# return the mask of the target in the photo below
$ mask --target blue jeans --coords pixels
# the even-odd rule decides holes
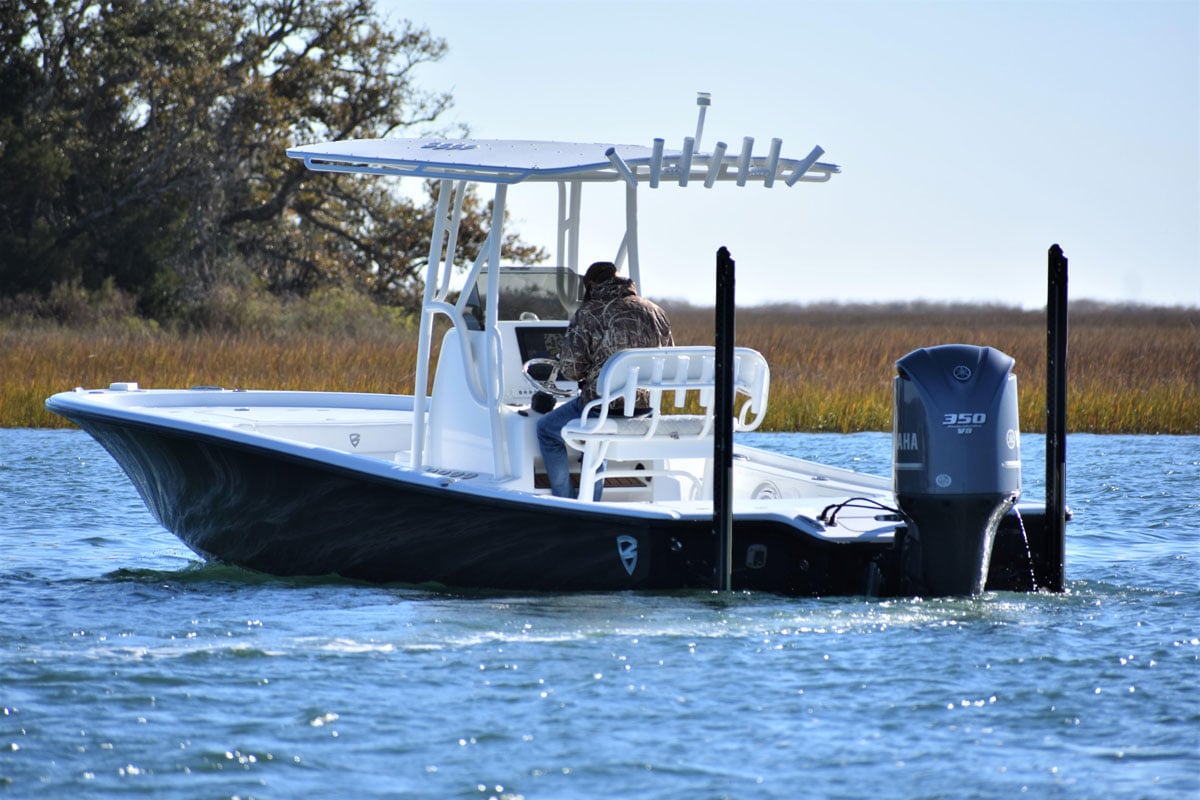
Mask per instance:
[[[561,497],[573,497],[577,494],[572,490],[569,473],[569,458],[566,446],[560,431],[568,422],[579,419],[585,404],[577,396],[540,417],[536,425],[539,446],[553,496]],[[601,499],[603,481],[597,481],[593,498],[596,502]]]

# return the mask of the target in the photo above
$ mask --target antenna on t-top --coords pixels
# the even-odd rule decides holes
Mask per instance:
[[[696,132],[694,139],[694,148],[698,150],[701,142],[706,112],[711,103],[711,93],[707,92],[698,92],[696,101],[699,108]]]

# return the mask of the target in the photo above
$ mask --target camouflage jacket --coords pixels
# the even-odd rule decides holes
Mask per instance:
[[[626,348],[674,346],[669,321],[664,311],[654,303],[637,295],[631,279],[617,277],[590,287],[586,299],[576,311],[564,337],[560,357],[560,372],[565,379],[578,381],[581,399],[586,403],[597,398],[595,385],[603,365],[611,355]],[[649,404],[648,393],[641,392],[638,399],[639,407]]]

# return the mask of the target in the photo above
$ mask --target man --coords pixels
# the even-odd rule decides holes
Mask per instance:
[[[539,446],[553,495],[560,497],[574,497],[570,482],[568,456],[561,432],[563,426],[581,415],[584,406],[596,398],[596,381],[604,364],[613,353],[629,348],[674,346],[669,321],[664,311],[651,301],[638,296],[632,280],[617,276],[616,267],[610,262],[596,262],[589,267],[583,279],[585,294],[583,302],[574,314],[564,337],[559,360],[561,377],[579,382],[579,395],[541,417],[537,424]],[[594,499],[600,500],[602,482],[597,482]]]

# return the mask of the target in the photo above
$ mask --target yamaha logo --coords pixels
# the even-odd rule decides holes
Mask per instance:
[[[964,382],[970,379],[973,373],[971,369],[964,365],[959,365],[954,368],[952,373],[954,378],[960,382]]]

